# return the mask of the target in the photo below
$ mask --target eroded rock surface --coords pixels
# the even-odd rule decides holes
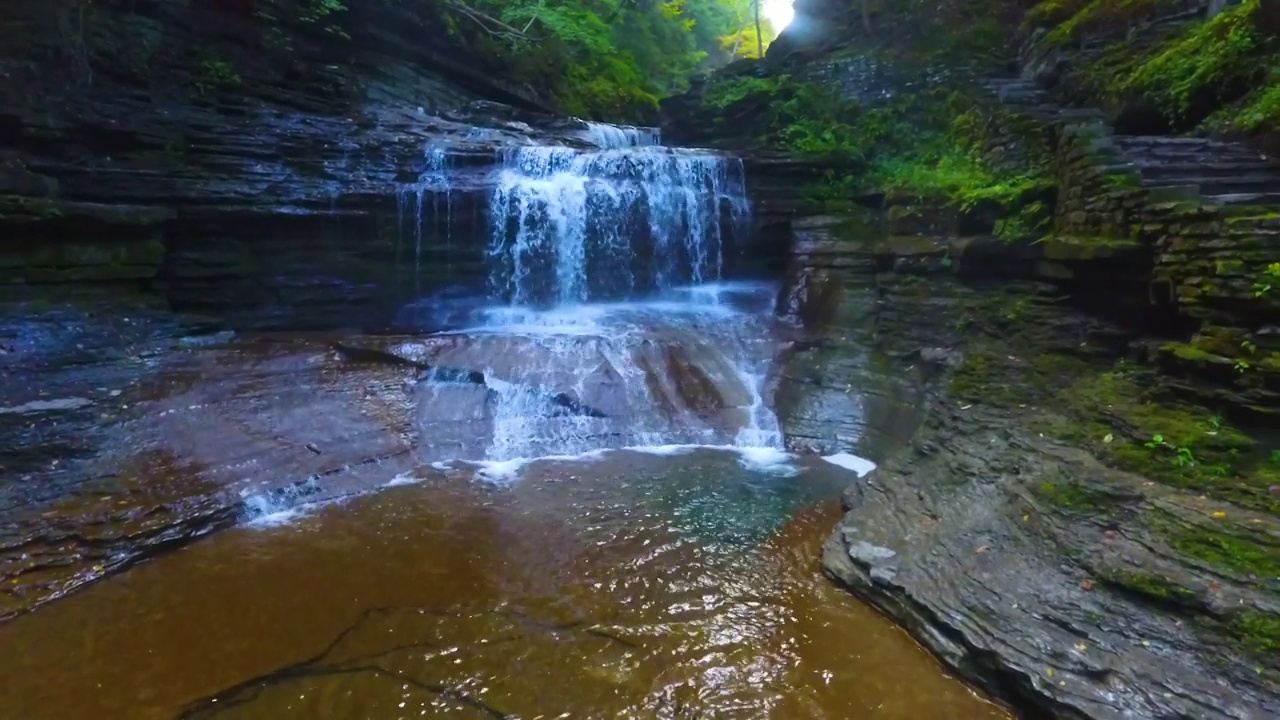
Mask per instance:
[[[1101,466],[1090,454],[1025,430],[1027,418],[939,400],[910,448],[846,493],[847,514],[824,549],[823,565],[831,575],[896,618],[941,657],[972,680],[1056,717],[1158,717],[1269,718],[1278,713],[1275,667],[1202,630],[1202,621],[1185,612],[1189,604],[1225,618],[1238,606],[1271,606],[1272,602],[1256,581],[1190,562],[1140,518],[1167,514],[1171,523],[1212,524],[1216,512],[1230,512],[1246,528],[1250,519],[1231,506],[1199,501],[1137,477]],[[1054,490],[1074,487],[1110,509],[1066,505]],[[1146,580],[1149,593],[1165,595],[1163,604],[1131,588]]]

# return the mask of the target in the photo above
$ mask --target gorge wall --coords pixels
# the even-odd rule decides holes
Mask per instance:
[[[108,284],[160,292],[176,309],[222,316],[238,327],[325,326],[391,316],[408,283],[416,290],[474,278],[478,246],[446,245],[448,236],[475,236],[486,171],[499,163],[504,149],[545,136],[585,145],[585,124],[551,117],[547,97],[502,79],[510,75],[494,57],[471,47],[465,34],[451,28],[441,2],[359,3],[337,17],[312,0],[264,0],[260,2],[21,1],[0,9],[0,107],[0,222],[8,236],[0,278],[8,287],[40,286],[84,289]],[[412,254],[426,254],[429,276],[403,277],[393,269]],[[448,189],[432,179],[444,165],[453,170]],[[448,212],[432,212],[447,200]]]
[[[1280,712],[1280,518],[1280,470],[1274,433],[1278,311],[1270,280],[1280,258],[1280,165],[1267,156],[1273,119],[1257,108],[1272,86],[1252,69],[1276,51],[1270,3],[1041,3],[1031,11],[1015,3],[954,2],[929,4],[797,2],[798,20],[760,65],[734,67],[664,105],[669,134],[743,151],[765,238],[784,256],[788,280],[779,303],[809,334],[782,369],[778,407],[791,447],[829,452],[854,449],[884,462],[845,496],[847,514],[827,545],[823,564],[831,576],[900,621],[951,667],[1036,716],[1265,718]],[[858,401],[867,378],[849,358],[869,352],[923,380],[924,390],[872,388]],[[1173,98],[1160,93],[1178,83],[1190,90]]]

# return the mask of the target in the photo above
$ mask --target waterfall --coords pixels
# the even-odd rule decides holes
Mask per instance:
[[[581,135],[594,149],[563,145],[521,146],[506,150],[493,174],[485,257],[488,306],[464,329],[438,333],[399,349],[439,369],[418,384],[419,428],[428,443],[423,459],[436,462],[457,459],[493,463],[630,446],[707,445],[780,449],[783,440],[768,397],[767,376],[780,346],[772,313],[776,289],[766,284],[726,282],[726,260],[747,227],[750,213],[741,161],[711,152],[663,147],[657,130],[588,123]],[[420,263],[425,192],[449,198],[447,154],[429,150],[421,177],[403,193],[416,218],[415,243]]]
[[[727,239],[724,231],[740,229],[750,215],[741,163],[715,154],[644,144],[586,152],[563,147],[521,147],[509,153],[498,176],[490,209],[493,226],[489,249],[490,267],[489,286],[492,297],[518,305],[545,305],[628,298],[688,284],[716,281],[722,278]],[[619,129],[619,136],[600,135],[618,143],[646,137],[640,133],[629,135]]]
[[[397,193],[397,206],[398,228],[404,228],[406,211],[411,213],[413,227],[414,289],[420,289],[423,261],[424,242],[427,238],[424,228],[424,218],[430,206],[432,223],[428,230],[438,239],[442,233],[447,242],[451,237],[452,193],[450,178],[449,156],[446,147],[429,146],[424,149],[423,162],[416,182],[401,187]],[[445,211],[441,214],[441,200]],[[427,201],[428,195],[431,199],[429,207]]]
[[[589,122],[587,125],[586,138],[602,149],[610,149],[660,145],[660,132],[652,128],[644,128],[629,126],[617,126],[600,123]]]

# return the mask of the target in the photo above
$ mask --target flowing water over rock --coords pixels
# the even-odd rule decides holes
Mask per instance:
[[[194,338],[147,331],[138,343],[83,366],[53,363],[43,370],[57,394],[34,392],[1,373],[0,437],[79,437],[76,457],[30,453],[0,528],[0,614],[18,615],[0,626],[0,713],[24,718],[272,718],[541,717],[998,719],[1006,715],[945,675],[905,634],[827,584],[816,569],[820,545],[839,512],[834,497],[870,464],[850,455],[802,458],[787,453],[773,405],[780,356],[798,330],[775,315],[777,285],[732,276],[749,213],[740,163],[716,154],[663,148],[649,129],[586,125],[582,148],[523,146],[510,151],[494,177],[486,234],[448,239],[487,247],[488,297],[421,298],[404,311],[446,314],[450,330],[409,336],[328,335]],[[402,270],[418,278],[454,188],[446,152],[428,149],[420,176],[400,194],[409,253]],[[36,606],[147,557],[153,559],[29,613]]]

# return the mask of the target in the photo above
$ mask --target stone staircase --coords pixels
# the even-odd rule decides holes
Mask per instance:
[[[1146,284],[1150,304],[1170,306],[1197,329],[1187,341],[1161,344],[1153,358],[1166,372],[1165,383],[1185,396],[1194,396],[1214,407],[1230,406],[1263,416],[1280,417],[1280,252],[1280,163],[1241,143],[1201,138],[1115,134],[1101,110],[1062,108],[1028,78],[989,79],[984,85],[1005,107],[1054,130],[1057,141],[1059,191],[1055,233],[1059,241],[1092,247],[1091,253],[1129,253],[1148,268],[1129,280]]]
[[[1242,144],[1197,138],[1134,136],[1117,135],[1112,138],[1120,152],[1134,163],[1141,175],[1144,187],[1177,187],[1196,192],[1209,204],[1224,205],[1280,205],[1280,163],[1266,158],[1256,151]]]
[[[1280,163],[1241,143],[1185,137],[1111,135],[1116,167],[1129,166],[1140,174],[1142,187],[1166,188],[1160,196],[1198,199],[1210,205],[1280,206]],[[1067,109],[1052,100],[1048,93],[1027,78],[1000,78],[985,81],[984,86],[1005,106],[1048,125],[1092,119],[1105,123],[1105,117],[1101,111],[1090,109]]]

